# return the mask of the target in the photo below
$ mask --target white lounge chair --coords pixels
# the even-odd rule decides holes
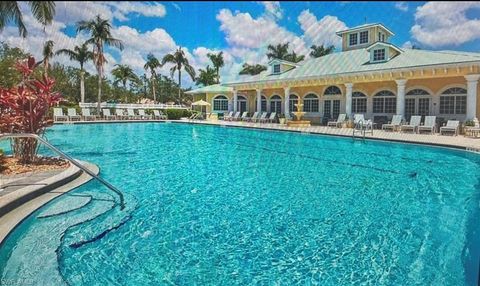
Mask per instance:
[[[153,115],[154,119],[157,119],[162,120],[167,119],[167,116],[165,114],[164,115],[162,111],[158,110],[153,110],[154,116]]]
[[[246,112],[243,112],[241,117],[236,120],[242,121],[246,120],[248,117],[248,112],[244,111]]]
[[[371,120],[367,120],[364,118],[364,114],[355,114],[354,117],[354,129],[360,130],[358,129],[368,130],[372,131],[373,129],[373,124]]]
[[[339,115],[336,121],[329,121],[327,124],[327,126],[331,126],[340,127],[342,126],[343,122],[345,122],[346,118],[346,114],[339,114]]]
[[[410,131],[410,129],[413,133],[417,133],[418,129],[418,128],[420,125],[422,116],[421,116],[415,115],[417,116],[411,116],[410,121],[408,124],[401,125],[400,130],[403,131]]]
[[[128,119],[131,119],[136,120],[141,119],[141,116],[136,114],[135,113],[134,109],[129,108],[128,110],[127,108],[127,113]]]
[[[129,118],[128,115],[125,115],[124,110],[124,109],[117,108],[115,111],[115,113],[117,120],[127,119]]]
[[[468,136],[477,137],[480,132],[480,123],[478,119],[479,118],[474,118],[473,121],[473,126],[465,126],[464,131],[465,131],[465,135]]]
[[[250,121],[252,122],[256,120],[259,114],[259,112],[254,112],[254,114],[250,117],[246,117],[241,120],[245,121]]]
[[[446,125],[442,127],[440,127],[440,132],[441,136],[444,132],[450,132],[454,133],[455,136],[457,136],[459,132],[459,126],[460,122],[457,120],[448,120]]]
[[[102,112],[105,120],[111,120],[111,119],[115,120],[116,118],[116,116],[111,114],[110,109],[102,109]]]
[[[425,119],[424,125],[422,125],[418,126],[418,133],[420,133],[422,131],[428,131],[432,134],[434,134],[436,131],[436,116],[426,116]]]
[[[234,121],[238,120],[240,116],[240,112],[238,110],[233,116],[227,119],[229,121]]]
[[[54,115],[54,120],[55,122],[60,121],[68,121],[68,116],[66,116],[63,112],[62,108],[55,108],[53,109]]]
[[[223,120],[227,121],[231,119],[233,115],[233,111],[231,111],[227,114],[225,113],[223,117]]]
[[[76,109],[74,108],[68,108],[67,111],[68,117],[70,121],[79,121],[81,120],[81,116],[76,113]]]
[[[262,114],[257,115],[257,118],[252,121],[256,122],[262,122],[266,121],[268,113],[266,112],[262,112]]]
[[[264,122],[266,122],[273,123],[276,119],[276,112],[272,112],[269,117],[264,120]]]
[[[355,114],[354,117],[354,124],[362,123],[365,122],[364,114]]]
[[[382,130],[391,129],[392,131],[396,131],[397,129],[401,127],[402,121],[402,115],[394,115],[392,118],[391,122],[387,124],[383,124],[382,126]]]
[[[91,115],[90,110],[89,108],[83,108],[81,109],[83,118],[84,121],[95,120],[96,120],[96,116],[95,115]]]
[[[144,109],[139,109],[138,111],[140,119],[148,120],[152,118],[152,117],[153,116],[149,115],[146,114]]]

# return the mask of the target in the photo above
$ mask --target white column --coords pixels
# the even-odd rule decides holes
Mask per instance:
[[[290,87],[284,87],[284,94],[285,94],[284,98],[285,102],[284,103],[284,110],[285,118],[289,118],[290,114],[289,106],[290,92]]]
[[[345,107],[345,111],[348,117],[351,118],[352,118],[352,97],[353,87],[353,83],[345,83],[346,89],[346,96]]]
[[[476,117],[477,95],[477,89],[478,81],[480,77],[480,74],[472,74],[470,75],[466,75],[465,77],[467,81],[467,105],[466,118],[467,120],[471,120],[475,118]]]
[[[399,80],[395,80],[395,81],[397,85],[397,96],[396,109],[396,113],[397,115],[401,115],[402,117],[403,118],[405,114],[405,92],[406,84],[407,80],[405,79],[397,79]]]
[[[262,90],[260,89],[256,89],[257,97],[257,111],[259,112],[263,111],[261,109],[261,99],[262,93],[261,95]]]
[[[233,110],[236,114],[237,111],[238,99],[238,90],[234,89],[233,90]]]

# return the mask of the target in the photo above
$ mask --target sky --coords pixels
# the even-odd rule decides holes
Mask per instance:
[[[266,64],[268,60],[265,54],[267,45],[288,42],[294,51],[308,56],[311,45],[334,45],[339,53],[341,42],[335,32],[367,23],[382,23],[396,34],[390,41],[399,47],[408,48],[414,45],[426,50],[452,50],[480,52],[480,3],[476,2],[282,2],[275,1],[213,2],[79,2],[56,2],[56,13],[53,24],[45,28],[32,18],[27,2],[19,2],[28,31],[28,37],[24,39],[18,35],[18,29],[11,24],[0,33],[0,41],[22,48],[40,59],[43,43],[48,40],[54,40],[56,49],[72,48],[88,39],[88,33],[76,33],[76,23],[81,20],[90,20],[98,14],[112,22],[112,35],[123,41],[125,48],[122,52],[116,48],[106,48],[108,62],[105,69],[108,74],[115,64],[129,64],[138,75],[149,74],[143,68],[147,54],[152,53],[159,59],[179,46],[183,47],[192,66],[197,70],[211,64],[206,54],[224,51],[225,66],[221,70],[222,83],[238,79],[238,74],[244,62]],[[66,65],[79,66],[64,56],[58,56],[53,60]],[[195,86],[193,81],[183,72],[183,87]],[[167,64],[157,71],[168,77],[171,66]],[[88,72],[95,73],[94,66],[90,62],[86,67]]]

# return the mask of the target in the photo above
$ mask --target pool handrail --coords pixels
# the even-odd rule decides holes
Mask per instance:
[[[120,202],[120,208],[122,211],[125,207],[124,197],[123,193],[111,184],[91,171],[87,168],[78,162],[73,158],[63,152],[51,144],[46,140],[40,136],[36,134],[30,133],[0,133],[0,140],[4,139],[25,138],[33,138],[42,143],[50,149],[83,171],[98,181],[109,189],[114,192],[119,196]]]

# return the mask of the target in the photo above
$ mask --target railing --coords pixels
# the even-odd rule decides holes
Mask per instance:
[[[98,181],[109,189],[114,192],[119,196],[120,202],[120,208],[122,211],[125,207],[124,197],[122,192],[105,180],[94,173],[71,157],[60,150],[41,137],[35,134],[25,133],[5,133],[0,135],[0,140],[4,139],[23,138],[33,138],[42,143],[55,153],[56,153],[61,157],[68,161],[92,177]]]
[[[113,108],[134,109],[189,109],[186,106],[177,104],[166,104],[162,103],[158,104],[136,104],[114,103],[101,103],[101,108]],[[80,108],[97,108],[98,104],[96,103],[79,103]]]

